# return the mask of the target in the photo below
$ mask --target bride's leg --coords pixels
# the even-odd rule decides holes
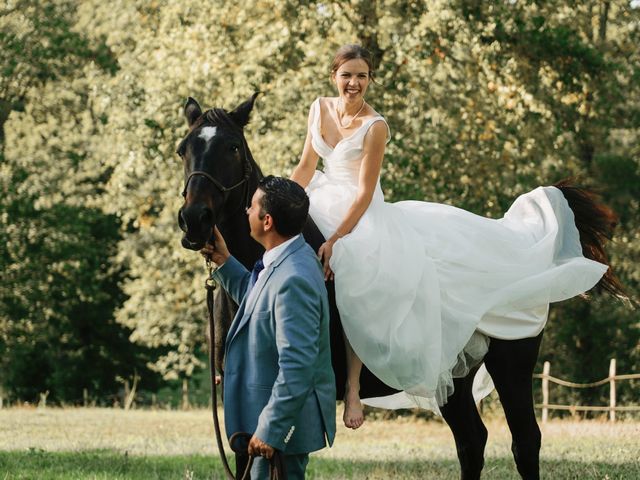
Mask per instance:
[[[360,388],[360,375],[362,367],[362,362],[353,350],[345,334],[344,338],[346,350],[347,376],[344,404],[344,409],[343,420],[346,427],[356,429],[360,427],[364,422],[363,407],[360,400],[359,390]]]

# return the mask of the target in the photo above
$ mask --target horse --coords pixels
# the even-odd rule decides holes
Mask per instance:
[[[182,244],[183,248],[198,251],[212,238],[214,225],[219,228],[232,254],[249,270],[264,251],[250,236],[248,221],[245,210],[263,174],[252,156],[244,134],[257,93],[231,111],[215,107],[203,112],[197,101],[190,97],[183,108],[189,130],[176,149],[184,164],[184,203],[178,211],[178,224],[183,233]],[[532,389],[532,377],[544,331],[535,337],[515,340],[490,339],[489,350],[483,360],[498,393],[512,437],[512,451],[518,471],[524,480],[539,479],[539,453],[541,445],[541,434],[535,416]],[[479,364],[464,377],[454,379],[454,392],[441,408],[441,414],[453,433],[459,462],[462,480],[479,480],[484,464],[484,451],[488,435],[472,395],[473,380]],[[590,191],[562,182],[554,185],[561,190],[574,213],[584,256],[608,265],[604,245],[616,223],[615,213],[600,203]],[[336,377],[337,400],[343,399],[346,376],[345,348],[333,282],[326,283],[331,306],[331,336],[332,362]],[[224,290],[218,288],[215,306],[216,369],[224,373],[224,341],[237,307]],[[390,395],[398,392],[378,379],[364,366],[361,378],[361,398]],[[324,239],[310,217],[303,231],[304,238],[317,252]],[[614,295],[621,295],[622,288],[610,269],[598,285]]]

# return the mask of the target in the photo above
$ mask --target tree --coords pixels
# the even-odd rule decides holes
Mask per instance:
[[[130,331],[114,322],[113,311],[125,299],[119,285],[123,278],[123,272],[112,267],[108,262],[109,256],[115,254],[118,239],[118,220],[95,209],[57,204],[49,208],[35,209],[33,199],[18,198],[5,206],[0,233],[0,257],[3,267],[0,295],[0,380],[14,399],[35,400],[41,392],[49,391],[51,400],[78,403],[83,400],[83,389],[87,389],[91,397],[105,404],[118,390],[117,375],[127,379],[137,374],[145,377],[147,387],[153,387],[157,381],[148,371],[145,365],[150,352],[143,352],[129,341]]]
[[[4,139],[4,132],[2,128],[12,110],[22,110],[26,96],[32,88],[44,85],[48,81],[71,76],[82,66],[92,60],[101,67],[113,72],[117,67],[104,43],[90,45],[86,37],[73,30],[73,14],[77,6],[77,2],[68,0],[57,0],[44,2],[37,0],[18,0],[14,2],[5,2],[4,8],[0,9],[0,43],[3,47],[0,54],[0,66],[2,73],[0,80],[0,144]]]
[[[91,110],[86,108],[88,76],[113,73],[117,67],[103,42],[91,44],[87,38],[73,30],[76,2],[63,1],[46,3],[23,1],[0,11],[2,53],[0,58],[3,74],[0,83],[0,157],[0,183],[1,187],[0,216],[2,243],[0,247],[0,351],[1,355],[0,382],[14,398],[35,399],[38,393],[50,390],[53,400],[77,402],[82,399],[82,389],[87,388],[92,396],[112,394],[116,391],[116,376],[129,377],[136,371],[147,376],[149,386],[156,380],[145,367],[147,351],[133,346],[128,339],[129,331],[114,321],[113,310],[125,300],[119,285],[124,279],[124,269],[111,266],[109,256],[114,255],[120,235],[120,224],[116,216],[105,214],[90,203],[103,172],[83,162],[88,148],[87,139],[101,120],[91,117]],[[84,82],[75,78],[79,74],[86,75]]]
[[[154,368],[168,379],[190,378],[201,363],[197,358],[204,345],[204,296],[201,285],[206,274],[196,253],[181,250],[175,216],[181,201],[181,166],[173,151],[186,129],[180,108],[189,95],[204,105],[232,108],[255,91],[263,91],[246,132],[253,154],[266,173],[289,175],[297,161],[305,135],[307,110],[315,97],[334,94],[327,69],[336,47],[349,42],[363,42],[375,54],[377,84],[372,86],[367,100],[388,119],[392,133],[381,177],[388,200],[419,199],[448,203],[488,216],[499,217],[518,194],[575,175],[604,188],[606,200],[619,211],[623,223],[611,256],[630,292],[638,293],[638,139],[638,11],[623,1],[597,2],[518,2],[378,0],[374,2],[280,2],[253,0],[243,3],[216,1],[209,5],[216,15],[200,15],[201,4],[191,0],[101,2],[88,0],[79,5],[74,31],[88,32],[90,46],[103,41],[120,68],[109,75],[97,63],[85,65],[58,102],[55,90],[44,89],[48,112],[38,109],[36,101],[25,102],[25,114],[11,124],[11,160],[17,162],[25,149],[44,163],[49,150],[68,145],[67,154],[57,157],[73,175],[62,176],[49,172],[31,192],[52,191],[48,198],[87,202],[120,219],[122,236],[114,262],[129,273],[123,284],[126,297],[116,319],[132,331],[133,342],[167,350],[154,361]],[[577,346],[589,334],[601,352],[612,337],[617,340],[613,351],[620,352],[628,345],[621,338],[637,339],[631,315],[599,298],[590,304],[567,303],[550,322],[541,358],[559,352],[572,375],[586,356]],[[628,370],[638,370],[638,351],[629,357]],[[596,328],[606,318],[615,333]],[[57,134],[56,121],[73,126]],[[36,131],[51,141],[39,142]],[[585,321],[594,328],[580,330]]]

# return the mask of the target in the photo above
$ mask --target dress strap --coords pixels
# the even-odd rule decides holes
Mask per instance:
[[[312,146],[317,154],[321,157],[325,158],[331,153],[332,149],[327,145],[322,136],[320,126],[321,113],[320,110],[320,97],[317,97],[312,103],[310,107],[311,120],[310,131],[312,143]]]
[[[370,123],[364,128],[363,129],[361,125],[361,128],[364,132],[363,139],[366,134],[372,125],[378,121],[383,121],[387,129],[387,135],[386,142],[384,143],[388,144],[391,138],[391,135],[389,126],[384,117],[380,115],[378,115],[366,121]]]

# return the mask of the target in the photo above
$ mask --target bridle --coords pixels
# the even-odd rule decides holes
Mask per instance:
[[[222,193],[225,204],[232,191],[246,184],[247,186],[245,194],[245,207],[249,207],[250,201],[248,183],[250,177],[253,171],[252,159],[246,140],[242,131],[228,116],[227,111],[217,108],[209,110],[202,115],[203,120],[198,126],[205,124],[218,125],[222,125],[229,128],[240,136],[243,150],[243,158],[244,176],[239,182],[229,187],[224,186],[220,181],[204,170],[195,170],[190,173],[186,179],[182,193],[182,197],[186,198],[187,189],[191,179],[196,176],[201,176],[209,180],[218,191]],[[176,152],[182,157],[182,146],[186,140],[186,137],[181,143]]]

